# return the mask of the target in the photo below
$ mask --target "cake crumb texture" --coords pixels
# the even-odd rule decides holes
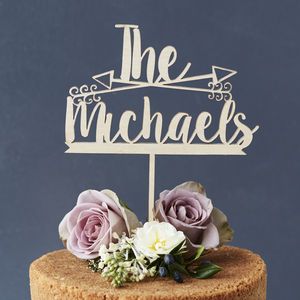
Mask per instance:
[[[128,283],[125,287],[119,288],[113,288],[107,280],[101,277],[100,273],[93,273],[87,266],[87,262],[83,260],[78,259],[66,250],[60,250],[49,253],[41,257],[33,262],[30,267],[30,287],[32,300],[152,300],[191,300],[195,299],[200,300],[266,300],[266,267],[264,261],[257,255],[248,250],[235,247],[224,246],[217,250],[212,252],[205,256],[205,260],[210,260],[224,269],[210,279],[201,280],[190,278],[185,278],[184,284],[178,284],[169,278],[160,278],[150,279],[137,283]]]

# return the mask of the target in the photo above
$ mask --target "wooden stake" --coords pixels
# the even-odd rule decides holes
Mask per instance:
[[[154,198],[155,196],[155,154],[151,153],[150,155],[149,153],[149,192],[148,211],[148,221],[152,221],[153,219]]]

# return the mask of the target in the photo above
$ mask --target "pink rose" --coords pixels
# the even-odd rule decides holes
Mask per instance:
[[[109,190],[95,191],[97,190],[88,190],[81,193],[78,198],[77,203],[71,211],[65,215],[59,226],[59,233],[61,238],[66,244],[67,249],[73,254],[79,258],[84,259],[92,259],[99,256],[99,250],[101,245],[108,246],[110,242],[114,241],[112,236],[115,231],[119,236],[126,232],[126,235],[130,235],[132,230],[140,226],[140,224],[135,214],[125,207],[121,205],[119,200],[116,194]]]
[[[192,254],[201,245],[208,249],[214,248],[232,239],[233,231],[228,225],[227,218],[221,211],[213,207],[212,202],[206,195],[204,188],[201,184],[194,182],[186,182],[170,190],[166,190],[161,193],[159,198],[155,203],[155,208],[154,210],[155,218],[162,222],[170,222],[177,230],[181,231],[186,235],[189,254]]]

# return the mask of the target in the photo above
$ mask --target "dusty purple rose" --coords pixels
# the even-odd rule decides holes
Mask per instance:
[[[155,203],[155,208],[154,210],[155,218],[162,222],[170,222],[177,230],[181,231],[186,235],[189,254],[192,254],[201,245],[208,249],[217,247],[225,242],[230,241],[232,237],[232,229],[229,227],[226,216],[219,210],[213,207],[212,202],[209,198],[206,197],[205,191],[201,184],[194,182],[186,182],[176,187],[172,190],[166,190],[161,193],[159,198]]]
[[[125,232],[129,236],[132,230],[140,226],[140,224],[135,214],[121,205],[119,200],[116,194],[109,190],[95,191],[97,190],[88,190],[81,193],[78,198],[77,203],[71,211],[65,215],[59,226],[59,233],[61,238],[66,244],[67,249],[73,254],[79,258],[84,259],[92,259],[98,257],[101,244],[107,246],[114,240],[112,235],[115,231],[119,235]]]

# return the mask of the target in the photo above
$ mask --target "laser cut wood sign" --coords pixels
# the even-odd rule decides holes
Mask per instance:
[[[238,72],[230,69],[213,66],[209,73],[190,76],[187,75],[192,64],[188,62],[181,72],[175,78],[171,79],[169,73],[170,68],[174,65],[177,59],[177,50],[172,46],[165,46],[158,55],[153,47],[149,47],[142,52],[140,31],[138,25],[116,24],[116,28],[123,30],[122,64],[120,78],[115,77],[114,70],[92,76],[95,83],[71,88],[67,100],[65,131],[65,141],[68,147],[67,153],[131,154],[149,154],[149,190],[148,217],[152,220],[152,209],[154,205],[155,179],[155,155],[245,155],[244,149],[251,144],[254,133],[258,130],[259,126],[251,128],[245,124],[246,117],[244,113],[236,112],[236,103],[232,96],[232,85],[228,80]],[[169,124],[167,132],[163,135],[163,116],[161,112],[151,113],[151,103],[148,96],[144,96],[144,105],[141,130],[135,137],[129,137],[129,126],[137,120],[137,114],[131,110],[124,111],[120,118],[118,131],[112,135],[111,129],[113,114],[108,111],[106,103],[102,99],[102,95],[130,90],[147,88],[148,87],[206,93],[209,100],[218,101],[223,105],[220,115],[218,128],[212,136],[208,137],[206,132],[212,121],[212,116],[209,112],[203,111],[199,113],[193,128],[191,129],[192,116],[187,113],[181,112],[174,115]],[[142,61],[146,67],[146,80],[142,80]],[[230,137],[227,129],[229,125],[236,127]],[[94,139],[92,141],[80,141],[81,137]],[[93,138],[91,127],[95,125],[95,132]],[[156,69],[158,73],[155,79]],[[152,133],[151,127],[155,127]]]

